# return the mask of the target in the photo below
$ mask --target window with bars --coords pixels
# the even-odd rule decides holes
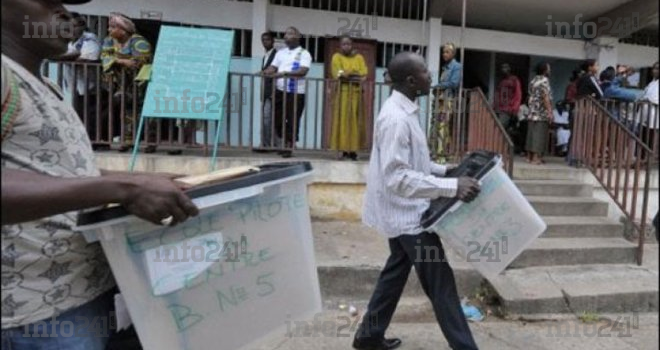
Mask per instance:
[[[374,15],[399,19],[422,20],[424,16],[424,0],[270,0],[271,4],[275,5],[304,8],[309,9],[369,15]]]
[[[426,50],[426,46],[424,46],[386,42],[377,42],[377,59],[376,63],[377,67],[386,67],[392,57],[401,52],[408,51],[417,52],[425,56]],[[303,32],[301,41],[301,45],[311,53],[314,63],[324,63],[325,59],[324,55],[326,40],[334,36],[323,36],[305,35]],[[284,39],[284,32],[274,32],[275,38],[280,39]]]
[[[641,31],[631,34],[629,37],[620,39],[619,42],[624,43],[638,45],[654,47],[659,47],[659,39],[657,31]]]
[[[160,26],[164,25],[179,26],[197,28],[232,29],[235,31],[233,52],[231,56],[238,57],[251,57],[252,31],[245,29],[238,29],[214,26],[209,26],[177,22],[170,22],[153,20],[139,19],[133,19],[139,34],[144,36],[153,46],[157,42]],[[108,20],[108,16],[84,15],[86,19],[89,31],[95,33],[100,40],[107,36]]]

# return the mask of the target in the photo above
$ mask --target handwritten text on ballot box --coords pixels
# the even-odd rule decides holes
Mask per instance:
[[[547,226],[501,167],[496,165],[481,181],[481,192],[473,202],[461,204],[457,209],[446,214],[429,229],[435,232],[449,245],[462,261],[470,262],[484,277],[493,278],[502,271],[525,249],[539,236],[545,231]]]
[[[307,181],[305,176],[266,185],[258,195],[206,208],[197,202],[202,209],[199,216],[175,227],[163,228],[136,219],[96,229],[126,303],[142,344],[145,350],[169,350],[238,349],[284,326],[287,320],[310,318],[321,309],[320,291],[315,264],[307,195]],[[163,250],[175,254],[180,263],[164,262]],[[226,259],[227,247],[234,249],[235,259]],[[184,244],[190,247],[187,257],[182,256]],[[225,242],[241,242],[235,245]]]

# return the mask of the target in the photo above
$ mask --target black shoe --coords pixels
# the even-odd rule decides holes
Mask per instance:
[[[389,350],[398,348],[402,344],[401,340],[397,338],[387,339],[383,338],[383,339],[374,340],[368,339],[360,340],[357,338],[355,338],[353,344],[353,349],[364,350]]]
[[[144,149],[144,153],[151,154],[156,152],[157,148],[155,145],[149,145]]]
[[[269,150],[262,148],[254,148],[253,147],[252,152],[257,153],[265,153],[269,152]]]
[[[358,156],[356,152],[351,152],[348,154],[350,159],[354,161],[357,161],[358,160]]]
[[[180,155],[182,154],[182,150],[178,149],[180,150],[171,150],[167,151],[167,154],[170,155]]]
[[[292,155],[292,151],[281,151],[277,153],[283,158],[291,158],[293,154]]]

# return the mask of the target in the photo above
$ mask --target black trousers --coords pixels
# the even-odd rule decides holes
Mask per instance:
[[[441,329],[451,348],[455,350],[478,350],[462,310],[459,297],[456,288],[453,272],[446,260],[444,250],[438,236],[433,233],[426,232],[416,235],[404,235],[388,240],[391,253],[381,273],[376,287],[356,336],[360,339],[382,339],[389,325],[408,278],[412,266],[414,266],[423,289],[432,303],[435,315]]]
[[[299,141],[299,134],[301,118],[305,105],[305,94],[286,93],[278,90],[275,95],[274,118],[275,133],[284,143],[284,147],[292,147],[294,142]]]

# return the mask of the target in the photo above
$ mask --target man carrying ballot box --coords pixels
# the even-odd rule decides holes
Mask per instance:
[[[395,56],[387,67],[392,83],[393,91],[381,110],[375,123],[373,144],[368,173],[363,222],[388,237],[391,253],[382,271],[360,327],[356,333],[353,345],[354,349],[395,349],[401,345],[400,339],[385,339],[384,335],[403,291],[412,266],[414,266],[424,290],[431,300],[437,320],[451,348],[455,350],[477,350],[476,345],[462,311],[456,288],[453,272],[446,259],[439,237],[434,233],[424,232],[420,223],[422,215],[429,206],[431,200],[440,197],[457,197],[467,203],[475,199],[480,190],[477,180],[469,178],[450,179],[441,177],[447,172],[447,167],[431,162],[426,138],[418,120],[419,107],[415,102],[416,98],[428,94],[431,86],[431,76],[422,57],[414,53],[404,52]],[[441,256],[425,256],[432,251],[439,251]]]
[[[2,74],[2,153],[2,349],[23,350],[104,350],[114,332],[111,319],[114,309],[115,282],[100,245],[87,242],[81,233],[75,230],[77,211],[113,203],[120,204],[130,213],[158,225],[174,225],[198,214],[198,209],[183,190],[189,186],[174,182],[171,175],[152,175],[98,170],[87,132],[79,117],[58,88],[39,74],[42,60],[56,58],[65,53],[74,32],[83,30],[62,4],[82,4],[90,0],[2,0],[2,56],[0,63]],[[46,33],[31,30],[45,24],[49,28]]]

